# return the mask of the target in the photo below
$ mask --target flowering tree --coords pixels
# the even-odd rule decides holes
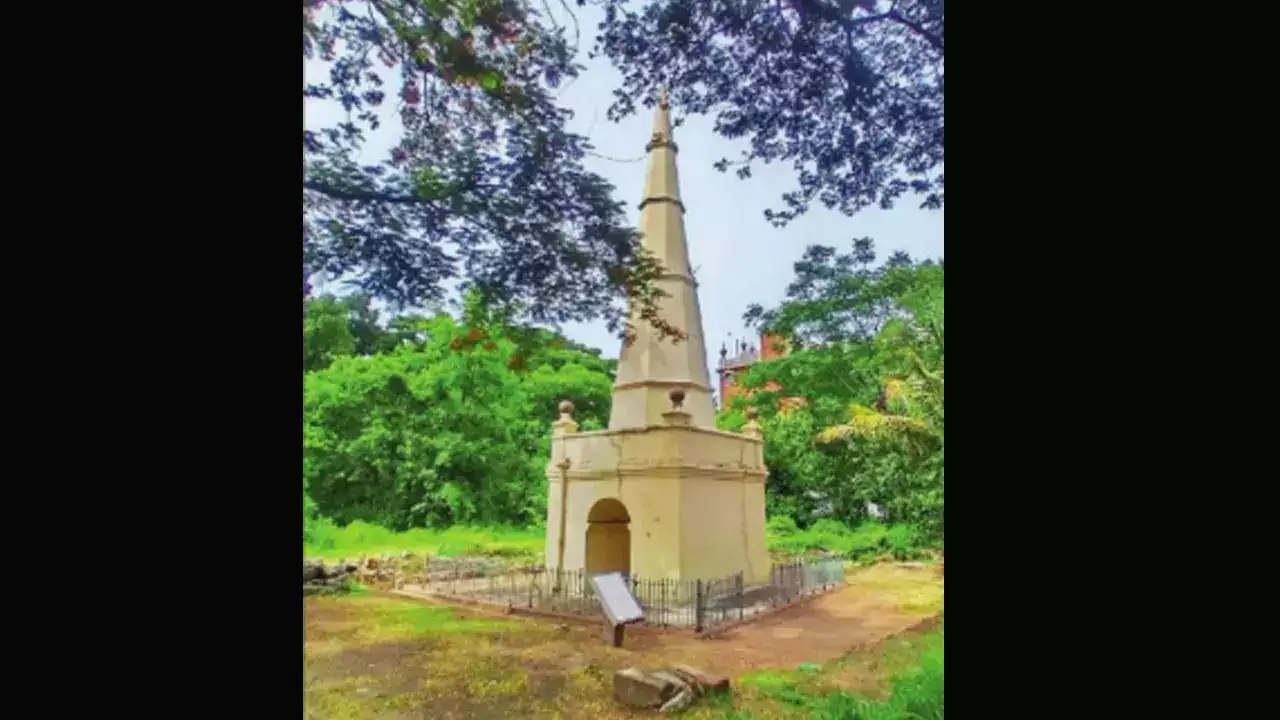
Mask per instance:
[[[648,101],[653,85],[667,84],[673,103],[685,112],[714,115],[716,132],[725,137],[746,139],[749,145],[740,158],[716,163],[721,172],[735,166],[738,176],[749,177],[754,162],[788,162],[797,171],[798,187],[783,194],[784,208],[765,210],[765,218],[781,226],[817,203],[850,214],[873,204],[888,208],[907,193],[916,194],[924,207],[941,208],[944,200],[944,20],[942,0],[650,0],[640,3],[623,0],[597,0],[606,13],[596,50],[609,57],[624,77],[609,113],[612,119],[636,112],[636,100]]]
[[[563,27],[524,0],[303,0],[303,58],[327,64],[327,80],[303,86],[304,97],[335,101],[347,112],[341,123],[304,129],[303,231],[305,273],[350,278],[367,292],[397,304],[438,303],[451,281],[476,290],[491,304],[511,309],[533,321],[581,321],[604,317],[615,331],[624,326],[625,299],[632,298],[642,318],[667,333],[681,333],[657,317],[656,261],[640,249],[635,232],[624,224],[623,205],[612,198],[613,186],[581,165],[588,141],[563,129],[569,111],[556,106],[551,90],[580,71]],[[386,158],[360,163],[368,133],[381,127],[392,112],[404,130]]]

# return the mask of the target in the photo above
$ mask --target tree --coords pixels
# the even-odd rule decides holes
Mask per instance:
[[[874,342],[879,333],[894,320],[910,312],[902,301],[920,282],[920,273],[934,267],[931,260],[916,265],[905,253],[897,252],[877,267],[873,241],[867,237],[853,240],[851,250],[844,254],[829,246],[809,246],[794,267],[796,277],[786,290],[786,300],[777,307],[768,309],[752,304],[744,315],[744,322],[765,332],[790,337],[792,346],[803,350],[773,361],[754,365],[740,380],[745,387],[758,391],[757,403],[771,408],[779,393],[763,389],[772,382],[782,387],[786,396],[806,397],[819,423],[832,424],[843,420],[850,404],[871,404],[880,390],[889,346]]]
[[[607,424],[611,406],[613,382],[616,374],[617,360],[600,358],[600,350],[586,347],[545,329],[522,327],[505,329],[505,334],[514,338],[526,348],[517,365],[529,403],[531,417],[550,420],[561,400],[570,400],[575,406],[574,418],[583,430],[603,429]]]
[[[890,256],[882,266],[873,266],[877,258],[871,238],[859,238],[852,241],[851,251],[843,254],[830,246],[809,246],[794,267],[796,277],[786,290],[786,303],[768,311],[755,303],[748,308],[743,320],[810,345],[872,339],[899,310],[898,299],[912,280],[911,269],[913,261],[902,251]]]
[[[414,526],[460,522],[535,521],[541,500],[528,461],[537,436],[525,415],[518,379],[505,367],[511,343],[498,342],[464,351],[455,350],[471,333],[445,315],[428,323],[428,342],[420,352],[406,347],[389,354],[342,358],[323,371],[306,375],[304,383],[304,468],[310,493],[320,513],[340,523],[362,520],[401,530]]]
[[[326,296],[304,300],[304,372],[325,369],[337,358],[354,354],[356,350],[356,341],[351,331],[348,315],[348,308],[331,296]]]
[[[413,339],[418,331],[417,321],[425,318],[417,315],[397,316],[384,328],[380,322],[379,312],[372,307],[372,298],[367,294],[358,292],[339,298],[329,294],[304,298],[304,346],[305,350],[304,371],[324,369],[337,357],[351,355],[369,355],[393,350],[407,340]]]
[[[795,266],[796,276],[782,305],[768,310],[753,306],[746,317],[767,331],[790,336],[799,349],[786,357],[755,364],[740,380],[752,394],[736,403],[759,406],[766,436],[766,458],[771,470],[770,510],[787,508],[804,525],[826,512],[847,523],[863,517],[868,501],[888,510],[892,518],[915,524],[929,536],[941,537],[943,524],[944,450],[943,397],[944,337],[944,266],[930,262],[916,263],[898,254],[877,268],[870,240],[855,240],[852,252],[843,254],[827,247],[811,247]],[[780,413],[775,406],[779,394],[803,397],[806,404]],[[764,389],[770,382],[783,386],[781,392]]]
[[[354,355],[369,355],[384,350],[391,349],[394,345],[388,345],[389,339],[386,332],[379,323],[379,312],[372,307],[372,297],[366,293],[356,292],[342,298],[340,304],[347,310],[349,327],[355,343]]]
[[[739,160],[716,163],[721,172],[736,164],[739,177],[749,177],[753,161],[790,161],[798,173],[799,187],[782,195],[785,209],[767,209],[764,216],[779,226],[819,203],[849,215],[875,203],[887,209],[909,191],[922,197],[922,207],[941,208],[944,201],[944,20],[941,0],[655,0],[634,11],[625,0],[601,0],[606,16],[594,51],[607,55],[624,76],[608,114],[613,120],[635,112],[637,99],[650,106],[654,86],[666,84],[674,105],[692,114],[715,114],[715,131],[726,138],[747,138],[751,145]]]
[[[551,426],[560,400],[572,400],[583,427],[600,427],[608,418],[613,378],[597,354],[564,347],[556,334],[539,330],[542,343],[522,354],[509,331],[475,293],[469,293],[460,321],[442,313],[430,318],[399,318],[393,322],[406,337],[392,350],[366,356],[345,356],[304,377],[304,521],[318,514],[343,524],[359,519],[394,529],[465,522],[528,524],[541,521],[545,510],[545,468],[549,454]]]
[[[902,450],[901,456],[913,471],[901,474],[902,485],[895,490],[890,507],[940,534],[942,530],[944,427],[944,269],[940,266],[917,267],[909,287],[898,300],[906,315],[892,319],[875,340],[885,373],[883,384],[884,410],[856,404],[849,407],[847,420],[823,429],[817,436],[819,444],[837,445],[861,440],[887,444]]]
[[[303,0],[303,57],[327,63],[328,80],[303,86],[304,97],[338,101],[348,117],[334,126],[304,129],[303,231],[305,272],[352,279],[361,289],[399,305],[421,305],[441,300],[451,280],[476,289],[490,302],[515,309],[537,323],[605,318],[612,329],[622,330],[626,298],[633,300],[640,318],[667,334],[682,334],[656,315],[660,292],[652,281],[661,268],[640,247],[608,182],[583,168],[582,157],[591,148],[585,139],[563,129],[569,111],[557,107],[549,90],[580,72],[564,32],[529,2],[518,0]],[[367,132],[381,127],[383,108],[394,108],[404,133],[388,157],[369,165],[358,162]]]

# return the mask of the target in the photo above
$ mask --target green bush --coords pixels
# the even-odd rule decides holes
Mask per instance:
[[[866,561],[874,559],[884,553],[888,545],[888,537],[894,528],[907,526],[887,526],[881,522],[869,520],[861,523],[855,531],[850,534],[848,548],[845,552],[846,556],[859,561]]]
[[[320,514],[342,524],[362,521],[397,530],[455,525],[534,524],[546,516],[546,465],[550,450],[551,426],[559,400],[570,399],[584,428],[608,418],[612,387],[608,361],[568,346],[547,333],[533,337],[477,317],[462,323],[445,314],[413,323],[420,340],[399,345],[393,351],[361,356],[342,355],[325,361],[325,367],[305,374],[303,384],[303,458],[304,494]]]
[[[897,560],[901,561],[918,559],[924,555],[923,548],[925,541],[923,535],[917,527],[903,524],[896,524],[888,528],[885,538],[892,556]]]
[[[304,542],[304,556],[334,558],[407,551],[438,556],[453,557],[465,555],[483,555],[535,561],[541,558],[545,540],[545,530],[537,526],[515,528],[499,526],[454,526],[442,529],[415,528],[404,532],[396,532],[362,521],[355,521],[342,528],[327,518],[317,518],[311,523],[309,532]]]
[[[779,555],[793,557],[822,553],[834,553],[855,561],[870,562],[882,557],[890,557],[896,560],[910,560],[924,557],[930,545],[926,536],[916,526],[905,524],[886,524],[873,520],[864,521],[852,529],[836,520],[829,518],[821,519],[806,529],[798,529],[794,520],[786,516],[774,516],[768,520],[767,535],[770,550]]]
[[[800,531],[794,518],[788,515],[774,515],[768,519],[766,529],[769,534],[779,537],[790,537]]]

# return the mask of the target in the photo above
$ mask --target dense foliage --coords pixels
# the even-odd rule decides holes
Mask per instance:
[[[640,310],[639,316],[664,332],[680,333],[656,316],[655,260],[642,251],[609,182],[583,168],[587,139],[564,130],[569,111],[556,105],[552,90],[578,74],[574,48],[561,28],[533,3],[519,0],[303,0],[303,58],[326,68],[328,79],[303,85],[303,97],[339,103],[346,115],[339,123],[321,127],[313,117],[304,131],[303,228],[305,272],[350,280],[374,295],[405,306],[441,301],[450,282],[457,281],[537,322],[603,318],[620,331],[628,295]],[[361,157],[369,133],[390,120],[400,133],[388,156],[367,164]]]
[[[877,268],[871,241],[862,239],[846,254],[829,247],[811,246],[796,267],[797,278],[788,289],[786,301],[774,309],[750,308],[746,318],[764,329],[791,337],[797,350],[788,356],[755,365],[739,379],[752,393],[721,413],[720,424],[730,430],[742,426],[744,405],[759,406],[766,437],[766,459],[771,471],[768,500],[771,515],[789,515],[803,526],[827,517],[855,524],[868,515],[868,503],[885,510],[891,519],[915,525],[930,538],[941,539],[944,526],[944,266],[896,255]],[[804,402],[779,413],[777,402],[782,396],[804,398]],[[774,382],[783,390],[765,389]]]
[[[385,334],[399,338],[394,348],[384,336],[374,343],[386,349],[369,355],[341,354],[331,348],[316,354],[330,361],[304,376],[304,491],[314,503],[314,512],[342,524],[360,520],[396,530],[461,523],[537,523],[545,511],[545,470],[550,428],[558,401],[569,398],[578,406],[577,419],[586,428],[601,427],[608,416],[614,362],[582,350],[546,331],[522,331],[490,321],[474,303],[461,322],[446,314],[413,321],[415,334],[404,338],[404,327]],[[338,303],[329,297],[308,301],[308,312],[322,316]],[[532,346],[521,351],[513,335]]]
[[[583,430],[605,427],[616,362],[545,330],[516,325],[471,294],[461,315],[403,316],[380,322],[364,297],[318,297],[305,302],[304,457],[304,513],[311,542],[317,542],[316,517],[401,531],[466,524],[526,526],[543,522],[550,426],[559,400],[571,399]],[[754,366],[739,379],[752,393],[720,413],[721,427],[740,430],[746,405],[758,406],[765,434],[771,547],[787,554],[823,547],[855,557],[908,557],[923,543],[941,540],[944,526],[944,266],[896,255],[878,266],[870,240],[863,239],[845,253],[826,247],[810,247],[799,263],[786,300],[775,309],[750,308],[748,321],[791,338],[794,353]],[[884,510],[895,526],[867,523],[870,505]],[[781,396],[804,399],[778,411]]]
[[[740,178],[750,176],[753,161],[792,163],[800,186],[783,194],[784,209],[764,211],[774,224],[785,224],[817,202],[848,214],[874,204],[887,208],[910,191],[921,198],[923,207],[940,208],[944,201],[944,20],[942,0],[602,0],[606,16],[595,50],[608,56],[622,73],[623,83],[609,112],[612,119],[635,112],[637,101],[652,104],[653,87],[667,84],[674,105],[684,112],[715,115],[715,131],[727,138],[747,138],[749,146],[736,161],[722,160],[716,165],[722,172],[735,165]]]

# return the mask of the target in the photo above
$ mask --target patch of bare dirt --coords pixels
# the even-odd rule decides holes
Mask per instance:
[[[422,665],[438,644],[419,640],[420,641],[384,643],[344,649],[340,651],[323,655],[315,654],[307,658],[306,667],[309,677],[317,680],[365,675],[379,677],[379,694],[392,695],[411,691],[417,688],[422,677],[414,670]]]
[[[927,603],[903,603],[903,595],[941,595],[941,581],[933,573],[892,566],[877,566],[852,575],[850,586],[758,620],[747,623],[721,635],[703,639],[689,636],[657,633],[637,635],[626,644],[631,651],[656,659],[680,658],[680,662],[701,667],[714,673],[732,676],[762,668],[793,667],[803,662],[820,663],[837,658],[854,649],[867,647],[911,628],[937,612]]]
[[[521,648],[530,656],[554,659],[564,671],[590,664],[611,668],[643,664],[658,665],[677,662],[699,666],[712,673],[733,676],[761,668],[793,667],[804,662],[819,663],[834,659],[856,648],[866,648],[934,617],[941,599],[943,579],[933,570],[914,564],[882,564],[854,572],[845,588],[705,639],[687,633],[658,631],[628,631],[623,649],[605,651],[601,628],[590,625],[552,625],[556,620],[524,619],[547,628],[558,627],[555,633],[516,634],[508,641],[512,649]],[[495,614],[491,609],[471,608],[472,613]]]
[[[918,642],[941,624],[941,617],[936,615],[916,623],[905,631],[880,641],[862,652],[843,660],[825,674],[821,682],[821,689],[828,691],[845,691],[875,698],[883,697],[887,689],[884,680],[896,671],[894,655],[905,653],[909,658],[919,651],[912,652],[906,647]]]

